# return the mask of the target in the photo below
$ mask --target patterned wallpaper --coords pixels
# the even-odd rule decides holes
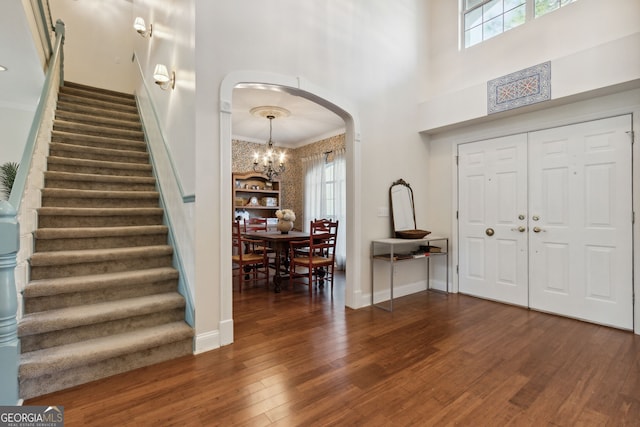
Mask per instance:
[[[302,167],[302,159],[316,154],[339,149],[345,146],[345,134],[335,136],[297,148],[284,150],[286,154],[286,171],[280,176],[281,186],[281,209],[293,209],[296,216],[295,229],[302,229],[303,213],[303,193],[304,179]],[[232,172],[249,172],[253,170],[253,156],[256,151],[261,152],[264,148],[264,144],[255,143],[238,140],[232,140]]]

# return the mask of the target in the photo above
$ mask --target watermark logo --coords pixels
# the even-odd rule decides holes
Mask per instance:
[[[0,427],[64,427],[64,407],[60,406],[0,406]]]

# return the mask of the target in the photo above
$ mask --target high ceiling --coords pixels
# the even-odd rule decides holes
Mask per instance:
[[[286,117],[280,117],[273,120],[273,130],[272,137],[274,145],[293,148],[301,146],[332,136],[344,133],[345,129],[345,122],[339,116],[324,107],[304,98],[276,88],[265,89],[249,88],[236,88],[233,93],[232,120],[232,130],[233,138],[253,142],[266,142],[269,137],[269,120],[263,117],[254,115],[250,112],[254,107],[269,106],[283,108],[289,111],[290,115]]]
[[[274,106],[287,109],[291,115],[273,120],[273,142],[277,146],[294,148],[332,136],[344,133],[345,125],[341,118],[324,107],[284,89],[271,87],[257,87],[250,85],[233,90],[233,113],[232,132],[234,138],[252,142],[267,142],[269,135],[269,126],[268,119],[250,114],[252,108],[262,106]],[[44,77],[44,73],[34,46],[30,30],[20,1],[10,1],[2,4],[3,11],[0,15],[0,64],[7,67],[8,71],[0,72],[0,106],[7,106],[11,108],[34,110]]]

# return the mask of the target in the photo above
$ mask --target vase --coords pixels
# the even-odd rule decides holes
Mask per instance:
[[[279,219],[277,223],[276,228],[283,234],[288,234],[288,233],[293,227],[293,223],[294,222],[285,220]]]

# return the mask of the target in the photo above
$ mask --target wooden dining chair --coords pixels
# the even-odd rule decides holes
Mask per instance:
[[[255,232],[266,232],[268,229],[268,223],[267,218],[256,217],[252,217],[244,220],[244,231],[248,233]],[[260,243],[250,243],[248,250],[258,253],[266,252],[267,256],[271,258],[275,251],[270,247]],[[250,238],[245,239],[250,242]]]
[[[267,219],[259,217],[253,217],[244,220],[244,226],[246,232],[267,231]]]
[[[232,239],[233,245],[232,262],[235,266],[233,270],[234,271],[233,278],[238,277],[239,285],[239,292],[241,292],[245,281],[256,283],[261,280],[264,280],[268,288],[269,273],[268,260],[266,251],[259,252],[255,251],[246,251],[247,245],[258,245],[266,247],[266,243],[262,240],[256,239],[248,239],[243,236],[244,228],[240,221],[234,221],[233,226]]]
[[[297,241],[290,242],[290,261],[289,282],[292,287],[296,283],[307,283],[311,295],[314,283],[320,287],[323,287],[325,281],[329,282],[333,292],[333,283],[335,260],[335,252],[337,236],[338,221],[324,220],[311,221],[310,226],[310,236],[309,240]]]

